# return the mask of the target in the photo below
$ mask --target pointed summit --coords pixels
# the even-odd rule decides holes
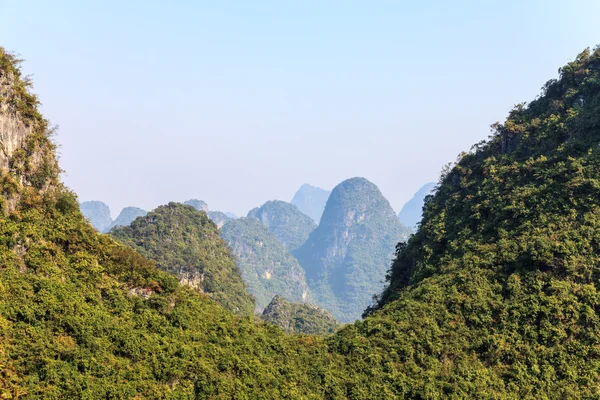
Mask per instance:
[[[311,234],[305,244],[294,253],[305,270],[309,286],[319,305],[329,311],[340,321],[351,322],[360,317],[363,311],[371,302],[372,296],[383,289],[382,283],[394,252],[395,247],[402,237],[402,228],[390,204],[377,187],[365,178],[351,178],[341,183],[333,189],[321,219],[321,223]]]
[[[294,196],[291,202],[294,205],[303,213],[312,218],[315,223],[319,224],[321,216],[325,207],[325,205],[330,194],[330,192],[324,189],[307,184],[303,184]]]

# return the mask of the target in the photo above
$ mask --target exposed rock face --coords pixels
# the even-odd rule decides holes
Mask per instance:
[[[184,204],[189,205],[200,211],[208,212],[208,207],[207,203],[201,200],[195,199],[192,199],[185,201]]]
[[[318,187],[315,187],[305,183],[295,194],[291,202],[294,205],[303,213],[312,218],[315,223],[319,224],[323,212],[328,198],[331,192]]]
[[[208,215],[211,220],[216,224],[219,229],[221,229],[224,224],[229,220],[232,219],[224,213],[219,211],[208,211]]]
[[[187,285],[202,292],[233,312],[242,315],[251,315],[254,310],[254,301],[247,292],[239,270],[225,242],[220,238],[218,229],[205,213],[197,211],[191,206],[178,203],[171,203],[161,206],[144,216],[138,218],[129,226],[112,229],[110,234],[118,240],[135,249],[147,257],[155,261],[158,267],[177,276],[181,284]]]
[[[0,47],[0,57],[10,61],[0,69],[0,98],[5,100],[0,103],[0,177],[7,188],[3,194],[1,207],[4,212],[10,213],[16,210],[25,190],[35,194],[38,199],[53,191],[59,185],[58,178],[59,168],[54,154],[55,146],[49,139],[52,131],[47,122],[39,113],[37,109],[38,101],[36,97],[28,92],[29,86],[28,81],[21,78],[21,74],[17,67],[17,61]]]
[[[115,227],[129,226],[131,223],[139,217],[145,216],[148,212],[140,208],[136,207],[125,207],[118,216],[113,222],[108,230],[109,230]]]
[[[267,228],[288,250],[293,251],[299,247],[305,242],[309,235],[317,226],[315,222],[308,216],[299,211],[297,207],[289,203],[275,200],[277,201],[269,201],[259,208],[255,208],[248,213],[248,217],[252,217],[261,221]]]
[[[329,311],[340,321],[351,322],[360,317],[364,309],[371,304],[372,296],[381,292],[386,272],[390,265],[396,244],[402,239],[402,232],[400,223],[388,201],[374,184],[363,178],[353,178],[340,183],[331,193],[319,225],[310,235],[305,244],[294,253],[305,270],[309,287],[318,304]]]
[[[110,208],[104,203],[100,201],[88,201],[80,203],[80,209],[82,213],[98,231],[105,232],[110,229],[113,221],[111,217]]]
[[[298,262],[267,228],[255,218],[230,219],[221,230],[221,235],[230,246],[236,258],[243,277],[249,291],[256,299],[256,310],[260,312],[268,305],[273,296],[278,294],[296,302],[309,301],[308,287],[306,283],[304,272]]]
[[[276,295],[262,313],[261,318],[265,321],[279,326],[285,331],[289,333],[320,334],[326,334],[333,333],[340,325],[330,313],[320,307],[309,304],[290,303],[281,296]]]
[[[421,220],[422,216],[422,211],[425,197],[433,192],[436,184],[434,182],[430,182],[421,187],[418,191],[403,207],[398,216],[399,219],[402,224],[412,229],[416,229],[417,225]]]

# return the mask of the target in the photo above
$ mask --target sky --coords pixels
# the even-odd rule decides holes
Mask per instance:
[[[442,1],[358,1],[348,0],[260,1],[187,1],[117,0],[61,1],[0,0],[0,46],[21,56],[25,74],[31,74],[46,117],[59,128],[57,139],[65,183],[78,194],[80,200],[102,200],[110,206],[114,217],[124,206],[136,206],[149,210],[168,202],[197,198],[206,201],[211,209],[246,214],[248,210],[274,198],[289,201],[303,182],[330,189],[348,177],[362,176],[377,184],[396,211],[426,182],[437,180],[442,166],[490,135],[490,124],[503,120],[514,104],[534,99],[546,81],[557,76],[559,68],[584,49],[600,43],[599,0]]]

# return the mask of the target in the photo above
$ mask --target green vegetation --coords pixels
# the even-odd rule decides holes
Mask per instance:
[[[221,228],[221,236],[231,247],[249,292],[255,296],[257,311],[262,311],[269,303],[274,296],[278,294],[296,302],[302,302],[309,299],[307,286],[304,273],[298,262],[287,250],[267,229],[261,222],[253,218],[241,218],[229,221]]]
[[[388,276],[389,283],[364,321],[345,326],[331,336],[285,335],[281,328],[234,315],[207,297],[183,285],[132,249],[96,232],[80,213],[75,196],[61,186],[50,131],[16,66],[16,60],[0,49],[0,118],[16,120],[8,134],[18,136],[21,146],[0,153],[0,186],[3,212],[0,216],[0,397],[39,399],[77,398],[254,399],[391,399],[395,398],[592,399],[600,397],[600,296],[598,289],[600,273],[600,50],[586,51],[562,69],[560,78],[549,82],[538,100],[515,108],[487,142],[477,145],[442,176],[436,194],[427,198],[421,227],[406,245],[397,245],[397,256]],[[256,219],[241,219],[268,232]]]
[[[133,248],[146,257],[154,261],[160,269],[171,273],[178,277],[180,282],[199,290],[235,314],[250,315],[254,312],[254,300],[247,292],[239,271],[225,243],[220,237],[216,225],[207,217],[206,213],[198,211],[191,206],[177,203],[169,203],[132,222],[131,226],[112,229],[110,234],[123,243]]]
[[[15,66],[15,59],[0,49],[0,118],[14,117],[30,129],[2,133],[18,135],[23,147],[5,153],[13,169],[0,169],[0,185],[5,212],[0,214],[0,398],[56,399],[61,398],[114,399],[137,398],[251,398],[324,398],[326,390],[315,385],[331,359],[321,341],[308,337],[286,337],[279,328],[235,316],[208,298],[178,283],[175,277],[159,270],[149,261],[133,250],[94,230],[80,212],[75,196],[58,183],[58,168],[44,171],[43,180],[38,167],[56,165],[47,124],[37,110],[37,100],[29,93]]]
[[[248,217],[252,217],[261,221],[267,228],[288,250],[293,251],[300,247],[306,240],[310,234],[317,226],[311,218],[298,210],[296,206],[286,202],[276,200],[267,202],[259,208],[252,209],[248,214]]]
[[[373,295],[383,290],[383,278],[393,256],[395,246],[403,238],[401,225],[389,203],[374,184],[363,178],[352,178],[341,183],[333,189],[328,201],[319,226],[312,232],[305,244],[294,253],[305,271],[309,286],[317,304],[329,311],[341,322],[351,322],[360,317],[365,308],[371,304]]]
[[[314,305],[297,303],[290,303],[281,296],[276,295],[262,313],[261,318],[267,322],[278,326],[288,333],[322,334],[333,333],[340,325],[330,313]]]

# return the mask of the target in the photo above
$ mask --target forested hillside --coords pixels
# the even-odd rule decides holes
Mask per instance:
[[[248,213],[248,217],[256,218],[264,224],[267,228],[288,250],[293,251],[300,247],[306,240],[311,232],[317,227],[316,223],[308,216],[299,211],[297,207],[289,203],[275,200],[267,202],[260,207],[254,208]]]
[[[218,229],[204,212],[197,211],[194,207],[178,203],[171,203],[159,207],[146,215],[137,219],[130,226],[111,229],[110,234],[121,242],[133,248],[143,255],[154,261],[160,269],[171,273],[178,277],[179,282],[199,290],[235,314],[250,315],[254,312],[254,301],[247,292],[239,270],[225,242],[220,238]]]
[[[261,318],[265,321],[280,327],[285,331],[289,333],[324,334],[333,333],[341,325],[330,313],[319,307],[310,304],[302,303],[293,303],[289,302],[283,297],[276,295],[262,313]]]
[[[294,302],[301,302],[309,300],[310,296],[304,272],[298,262],[267,228],[255,218],[230,219],[221,229],[221,235],[231,248],[243,277],[249,292],[256,298],[256,309],[261,313],[275,295],[280,295]]]

